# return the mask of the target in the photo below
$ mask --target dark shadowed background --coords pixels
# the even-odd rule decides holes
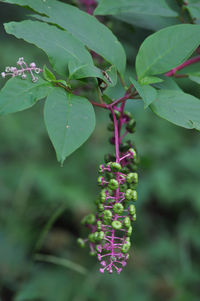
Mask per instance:
[[[108,301],[112,300],[141,301],[198,301],[200,296],[200,137],[197,131],[186,130],[158,118],[148,109],[144,112],[142,100],[132,103],[130,99],[127,105],[137,121],[137,130],[133,137],[140,155],[139,182],[137,208],[137,221],[132,239],[133,245],[128,265],[120,275],[103,275],[98,272],[99,266],[95,257],[90,257],[87,249],[80,249],[76,243],[77,238],[85,234],[79,222],[83,216],[95,209],[94,204],[98,191],[96,182],[98,166],[103,160],[104,156],[111,148],[108,142],[109,134],[106,129],[109,120],[107,112],[97,109],[97,123],[95,131],[91,137],[83,146],[67,159],[63,168],[57,163],[54,150],[48,138],[43,121],[43,100],[29,110],[0,118],[0,301]],[[20,20],[26,17],[28,10],[0,3],[1,33],[0,68],[2,72],[6,66],[14,65],[18,58],[22,56],[29,62],[34,61],[41,66],[48,63],[46,55],[33,46],[6,34],[1,23],[13,20]],[[134,59],[141,41],[150,33],[146,30],[136,28],[108,17],[109,25],[124,45],[127,53],[130,72],[134,72]],[[188,80],[179,80],[182,88],[200,97],[200,87]],[[60,265],[40,261],[34,253],[50,254],[62,259]],[[45,231],[53,220],[56,221],[45,236]],[[0,84],[2,87],[6,80],[0,79]],[[116,88],[114,93],[120,93],[120,89]]]

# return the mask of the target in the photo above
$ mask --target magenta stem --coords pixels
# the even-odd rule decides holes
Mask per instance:
[[[119,137],[118,126],[116,117],[112,106],[111,105],[110,110],[111,112],[113,117],[114,125],[115,142],[115,144],[116,157],[116,161],[118,164],[120,159],[119,154]]]
[[[192,58],[186,61],[180,65],[166,73],[165,72],[165,76],[169,76],[168,77],[172,76],[178,71],[188,66],[189,65],[193,64],[199,61],[200,61],[200,56],[198,56],[193,58]]]

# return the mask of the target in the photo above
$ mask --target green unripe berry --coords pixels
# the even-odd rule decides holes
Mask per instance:
[[[123,243],[122,250],[122,251],[124,254],[128,252],[130,248],[130,244],[129,243],[125,243],[124,245]]]
[[[128,210],[129,210],[130,215],[134,215],[136,212],[135,206],[132,204],[130,205]]]
[[[119,119],[121,114],[118,110],[114,110],[114,113],[116,117],[116,119]],[[111,120],[113,121],[113,116],[111,112],[109,115]]]
[[[98,204],[98,209],[101,213],[103,211],[104,207],[102,204]]]
[[[129,201],[132,199],[132,190],[131,189],[127,189],[125,193],[125,199]]]
[[[133,216],[133,221],[136,221],[136,212]]]
[[[137,155],[135,150],[132,148],[130,148],[129,151],[132,155],[133,160],[136,159]]]
[[[126,178],[127,183],[131,184],[132,183],[136,183],[137,185],[138,181],[138,174],[136,173],[129,173]]]
[[[119,214],[123,213],[124,209],[124,206],[120,203],[116,203],[113,207],[113,212],[117,214]]]
[[[123,115],[125,116],[123,117],[129,117],[127,118],[132,119],[132,114],[128,111],[124,111]]]
[[[116,162],[112,162],[110,165],[111,170],[114,172],[119,172],[122,168],[121,164],[120,164]]]
[[[103,219],[106,220],[111,220],[112,218],[112,211],[110,210],[105,210],[103,213]]]
[[[132,118],[128,123],[126,127],[127,131],[131,133],[134,133],[135,131],[136,121]]]
[[[129,217],[125,217],[124,220],[124,225],[127,229],[128,228],[131,226],[131,221]]]
[[[105,236],[104,232],[103,231],[99,231],[101,232],[98,232],[98,238],[99,240],[103,240]]]
[[[130,226],[127,231],[127,235],[129,238],[132,234],[132,226]]]
[[[104,181],[104,177],[100,176],[99,176],[97,180],[98,185],[101,186],[103,185]]]
[[[104,189],[102,191],[101,189],[100,195],[100,199],[101,203],[104,203],[106,200],[106,193]]]
[[[131,246],[130,238],[131,237],[127,237],[125,242],[126,242],[130,243]]]
[[[78,238],[77,241],[77,242],[81,248],[84,248],[85,247],[85,243],[83,239],[82,238]]]
[[[102,224],[101,221],[97,221],[97,230],[100,231],[101,231]]]
[[[132,197],[133,201],[136,201],[137,199],[137,191],[136,190],[132,190]]]
[[[119,221],[113,221],[111,225],[112,225],[113,229],[118,230],[120,230],[122,227],[122,223]]]
[[[89,241],[91,242],[95,242],[95,238],[94,233],[90,233],[88,236]]]
[[[85,216],[82,221],[82,224],[94,224],[96,220],[96,218],[94,214],[90,214],[86,216]]]
[[[99,235],[98,237],[99,232],[94,232],[93,235],[95,241],[98,241],[99,237]]]
[[[113,179],[112,178],[109,182],[108,187],[113,190],[116,190],[119,186],[119,184],[117,180]]]
[[[98,173],[99,172],[101,175],[103,172],[103,170],[102,165],[99,165]]]

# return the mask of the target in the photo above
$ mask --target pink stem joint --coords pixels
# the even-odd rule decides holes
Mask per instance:
[[[137,194],[136,189],[138,181],[138,174],[135,172],[137,168],[137,154],[129,140],[123,144],[121,140],[127,132],[132,133],[135,131],[135,121],[129,112],[124,112],[124,102],[120,107],[110,108],[111,112],[110,117],[112,121],[108,128],[112,131],[114,135],[110,140],[112,144],[115,144],[115,155],[108,154],[105,158],[105,164],[99,165],[99,171],[100,175],[98,179],[98,183],[101,188],[101,192],[97,201],[97,215],[91,214],[85,217],[82,222],[90,231],[89,236],[85,239],[78,238],[79,245],[84,247],[86,242],[89,242],[90,252],[91,256],[96,254],[101,266],[99,270],[102,274],[106,271],[111,275],[115,270],[119,275],[126,264],[129,257],[128,251],[131,245],[130,237],[132,233],[132,227],[131,223],[136,220],[136,212],[135,203],[137,199]],[[125,133],[120,137],[120,131],[123,125],[125,125]]]
[[[18,59],[17,64],[19,67],[19,69],[17,69],[17,67],[12,67],[7,66],[5,69],[5,72],[2,72],[1,75],[4,79],[7,76],[15,77],[19,76],[23,79],[25,79],[27,78],[27,74],[25,73],[29,73],[31,74],[32,82],[36,82],[38,79],[38,77],[34,75],[34,73],[38,74],[42,72],[43,70],[35,66],[37,65],[33,62],[28,66],[23,57],[22,57]]]

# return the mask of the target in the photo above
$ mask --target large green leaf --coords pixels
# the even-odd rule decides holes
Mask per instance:
[[[181,91],[175,90],[160,90],[157,95],[157,99],[151,104],[151,108],[154,113],[163,118],[177,125],[190,129],[196,129],[200,130],[200,99],[197,98],[189,94],[187,94]]]
[[[46,52],[53,67],[57,73],[61,75],[66,77],[68,69],[68,63],[73,60],[76,64],[77,67],[83,64],[93,64],[93,61],[89,52],[85,49],[84,45],[71,34],[56,27],[43,22],[26,20],[22,22],[12,22],[5,24],[5,28],[7,33],[15,35],[17,38],[21,38],[25,40],[30,43],[32,43]]]
[[[181,24],[179,25],[171,26],[163,29],[149,36],[142,44],[139,50],[138,54],[136,58],[136,69],[139,80],[144,77],[148,75],[152,75],[161,74],[168,71],[173,68],[182,63],[190,56],[200,43],[200,26],[191,24]]]
[[[2,2],[4,2],[16,4],[28,7],[38,12],[47,16],[49,16],[45,18],[38,15],[38,18],[46,21],[51,23],[55,23],[72,34],[77,38],[85,45],[90,49],[94,51],[103,57],[109,62],[117,68],[119,72],[123,73],[125,71],[126,59],[125,53],[123,48],[119,41],[107,27],[98,21],[95,17],[90,15],[71,5],[66,4],[59,1],[53,0],[47,0],[43,1],[39,0],[6,0]]]
[[[51,140],[56,151],[57,157],[59,162],[63,163],[66,157],[68,156],[83,144],[89,137],[93,131],[95,126],[95,115],[93,107],[87,99],[85,98],[68,93],[62,88],[54,88],[51,94],[47,98],[46,103],[45,101],[44,115],[46,127]]]
[[[29,79],[24,80],[20,78],[16,77],[8,80],[5,85],[0,92],[0,115],[4,115],[24,110],[34,105],[38,100],[43,98],[47,96],[50,92],[52,88],[51,84],[39,78],[37,82],[34,83]]]
[[[150,0],[152,1],[146,0],[119,0],[115,1],[111,0],[101,0],[98,6],[95,11],[96,16],[97,15],[112,15],[124,13],[136,13],[144,15],[148,15],[157,16],[157,15],[167,17],[173,17],[178,15],[177,12],[171,9],[168,4],[165,0]]]
[[[147,108],[156,98],[157,93],[156,89],[149,85],[142,85],[135,80],[136,79],[130,78],[131,81],[138,93],[141,97],[144,102],[144,108]]]

